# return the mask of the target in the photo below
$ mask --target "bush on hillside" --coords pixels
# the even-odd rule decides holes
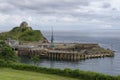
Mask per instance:
[[[0,59],[5,61],[8,62],[17,62],[18,58],[18,57],[15,53],[12,48],[3,41],[0,41]]]

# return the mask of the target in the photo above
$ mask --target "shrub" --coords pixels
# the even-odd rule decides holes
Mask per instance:
[[[0,60],[0,63],[3,63],[1,64],[3,65],[0,64],[1,65],[0,66],[5,67],[14,68],[12,69],[21,70],[30,71],[44,73],[50,74],[54,74],[62,76],[73,77],[74,78],[86,80],[120,80],[120,76],[116,77],[118,76],[113,76],[105,75],[98,73],[96,73],[88,71],[82,71],[75,69],[77,70],[72,70],[67,68],[63,70],[59,69],[47,68],[43,67],[39,67],[31,65],[23,64],[16,63],[6,64],[7,63],[2,60]]]

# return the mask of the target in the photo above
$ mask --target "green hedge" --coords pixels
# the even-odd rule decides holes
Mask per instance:
[[[62,76],[73,77],[74,78],[86,80],[120,80],[120,76],[116,77],[118,76],[114,76],[106,75],[98,73],[87,71],[83,71],[76,69],[77,70],[72,70],[67,68],[63,70],[59,69],[50,68],[40,67],[35,66],[31,65],[24,64],[14,63],[7,63],[1,60],[0,61],[0,67],[6,67],[18,70],[22,70],[29,71],[37,72],[50,74],[54,74]]]

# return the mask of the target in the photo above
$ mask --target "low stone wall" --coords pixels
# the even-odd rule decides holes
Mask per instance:
[[[43,56],[49,59],[65,60],[73,61],[85,59],[94,58],[109,57],[113,57],[114,55],[113,51],[109,50],[106,50],[102,48],[100,49],[99,47],[99,51],[96,47],[96,49],[88,49],[90,50],[85,49],[80,51],[69,51],[55,50],[42,50],[44,49],[40,50],[34,50],[27,48],[23,48],[22,50],[22,48],[18,50],[18,55],[21,56],[26,56],[31,57],[35,55]]]

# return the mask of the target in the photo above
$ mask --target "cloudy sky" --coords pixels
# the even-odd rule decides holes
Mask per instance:
[[[32,28],[35,29],[46,30],[50,30],[52,26],[54,29],[55,30],[86,30],[93,29],[91,30],[108,29],[120,29],[120,0],[0,0],[0,31],[5,30],[9,30],[16,26],[20,26],[18,25],[23,21],[27,21]]]

